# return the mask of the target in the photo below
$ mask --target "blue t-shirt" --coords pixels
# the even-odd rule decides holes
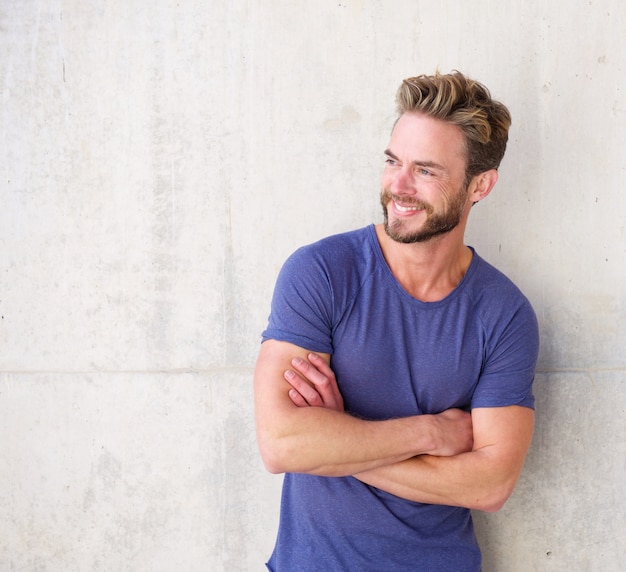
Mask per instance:
[[[473,252],[473,260],[459,285],[440,302],[422,302],[409,295],[394,277],[383,256],[374,226],[330,237],[296,251],[285,263],[277,280],[267,329],[262,338],[291,342],[307,350],[329,353],[347,412],[363,418],[377,420],[421,414],[435,414],[451,408],[494,407],[516,405],[534,408],[532,386],[539,344],[537,321],[530,303],[508,278]],[[362,572],[434,570],[479,571],[481,558],[468,509],[407,501],[349,477],[325,477],[287,473],[284,479],[278,540],[267,568],[276,572]]]

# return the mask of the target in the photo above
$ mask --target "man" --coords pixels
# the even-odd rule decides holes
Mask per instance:
[[[334,236],[300,249],[288,259],[279,275],[255,373],[255,405],[259,448],[268,471],[285,474],[278,539],[267,568],[275,572],[338,571],[480,571],[481,561],[469,509],[496,511],[506,502],[518,478],[532,437],[534,419],[532,385],[539,344],[536,318],[529,302],[509,280],[464,243],[464,233],[471,207],[492,192],[507,142],[511,116],[505,106],[493,100],[485,87],[457,72],[405,79],[397,93],[398,116],[386,152],[381,197],[385,223]]]

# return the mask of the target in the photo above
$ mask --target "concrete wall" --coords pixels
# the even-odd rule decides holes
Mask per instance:
[[[0,6],[0,520],[0,571],[260,571],[274,541],[281,478],[264,473],[253,438],[251,375],[277,269],[295,247],[325,235],[379,220],[378,183],[399,80],[418,73],[458,68],[486,83],[511,109],[515,122],[497,190],[473,212],[468,241],[525,289],[538,311],[543,339],[537,387],[537,434],[521,481],[509,504],[496,515],[476,515],[487,571],[618,571],[626,558],[626,191],[626,6],[620,0],[542,2],[382,0],[289,1],[3,0]]]

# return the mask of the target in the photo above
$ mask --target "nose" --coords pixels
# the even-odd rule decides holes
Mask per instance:
[[[400,168],[395,171],[392,175],[392,177],[389,188],[395,194],[401,195],[412,194],[414,193],[413,175],[410,169]]]

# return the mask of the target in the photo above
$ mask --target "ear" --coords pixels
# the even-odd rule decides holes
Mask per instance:
[[[472,203],[475,203],[487,197],[495,185],[498,179],[498,173],[495,169],[491,169],[475,176],[470,183],[469,190],[469,197]]]

